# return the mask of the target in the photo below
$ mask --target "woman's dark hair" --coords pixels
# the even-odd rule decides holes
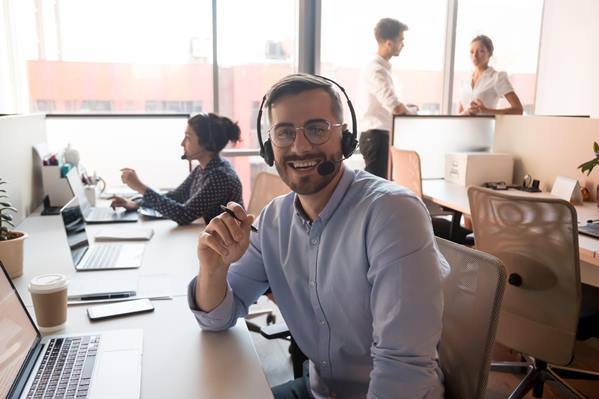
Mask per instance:
[[[219,153],[226,145],[229,141],[237,143],[240,139],[240,129],[237,123],[232,121],[226,117],[217,115],[213,113],[200,113],[195,115],[188,120],[188,124],[195,133],[201,146],[208,151],[215,153]]]
[[[487,36],[485,35],[478,35],[470,42],[473,43],[479,41],[488,51],[491,56],[493,55],[494,48],[492,40]]]

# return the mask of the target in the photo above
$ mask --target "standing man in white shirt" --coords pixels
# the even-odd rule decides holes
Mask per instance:
[[[408,30],[408,26],[392,18],[383,18],[376,24],[374,32],[378,45],[377,54],[364,70],[360,83],[360,108],[361,118],[360,123],[363,128],[359,141],[360,151],[364,158],[365,164],[365,170],[375,175],[386,178],[388,169],[389,136],[391,131],[393,115],[414,113],[399,100],[395,92],[391,69],[390,58],[399,55],[404,45],[404,32]]]

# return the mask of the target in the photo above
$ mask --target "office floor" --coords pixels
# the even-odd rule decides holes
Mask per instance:
[[[268,381],[271,386],[286,382],[293,377],[292,369],[288,351],[288,342],[280,339],[274,340],[267,340],[255,333],[251,333],[252,338]],[[491,372],[489,376],[486,399],[503,399],[507,397],[520,381],[523,375],[518,375],[506,373]],[[582,342],[577,342],[575,358],[571,367],[591,370],[599,372],[599,339],[595,338]],[[567,380],[590,399],[599,399],[599,381],[583,381]],[[504,348],[497,348],[494,355],[495,360],[517,360],[517,355]],[[267,307],[275,308],[275,315],[281,320],[279,311],[273,303],[262,297],[255,306],[257,310]],[[545,390],[544,399],[560,399],[565,397],[548,386]],[[265,324],[265,317],[256,319],[258,323]],[[533,398],[531,393],[524,398]]]

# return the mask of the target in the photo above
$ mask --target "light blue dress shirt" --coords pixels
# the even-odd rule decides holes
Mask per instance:
[[[276,198],[262,212],[257,222],[259,233],[252,233],[249,248],[239,261],[231,265],[228,274],[228,290],[222,303],[210,313],[199,311],[195,304],[195,278],[189,285],[190,306],[202,328],[208,330],[222,330],[233,326],[238,318],[247,314],[248,308],[270,286],[277,304],[297,344],[310,360],[310,383],[312,394],[317,398],[443,398],[444,390],[436,349],[442,329],[442,280],[450,268],[436,247],[429,215],[423,203],[407,190],[363,171],[353,171],[344,166],[343,175],[329,201],[317,219],[310,223],[303,214],[295,193]]]

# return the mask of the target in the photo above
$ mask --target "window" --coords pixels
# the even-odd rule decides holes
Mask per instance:
[[[298,0],[263,0],[258,2],[234,0],[219,0],[217,6],[217,41],[219,73],[219,113],[239,123],[242,141],[235,148],[256,148],[258,145],[255,133],[257,110],[265,93],[272,84],[284,76],[297,71],[298,23]],[[240,157],[231,159],[244,187],[244,200],[247,205],[252,174],[266,166],[260,157]]]
[[[22,87],[28,87],[31,104],[53,101],[54,107],[43,111],[59,112],[192,112],[205,104],[212,109],[212,53],[211,2],[192,0],[161,0],[149,2],[142,0],[62,0],[58,2],[47,0],[29,0],[16,7],[19,21],[28,22],[14,24],[18,37],[24,39],[22,57],[26,64],[26,80]],[[43,110],[34,106],[34,110]]]
[[[454,78],[452,109],[453,113],[458,113],[460,86],[471,77],[472,67],[469,52],[471,40],[478,35],[485,34],[491,38],[495,48],[493,56],[490,61],[490,65],[500,71],[506,71],[514,89],[523,104],[525,113],[530,113],[534,107],[534,101],[536,86],[536,79],[543,0],[460,0],[458,4],[457,29],[456,34]],[[506,100],[502,99],[497,107],[503,108],[509,105]]]
[[[407,24],[409,29],[405,34],[405,46],[399,56],[391,59],[396,90],[402,102],[418,104],[422,113],[439,113],[442,96],[444,47],[447,3],[443,0],[410,1],[402,0],[391,2],[384,0],[373,0],[366,2],[349,2],[341,0],[328,0],[322,2],[321,47],[321,58],[320,73],[338,81],[346,90],[355,105],[359,117],[358,84],[360,72],[376,53],[377,45],[374,35],[374,27],[381,18],[390,17]]]

